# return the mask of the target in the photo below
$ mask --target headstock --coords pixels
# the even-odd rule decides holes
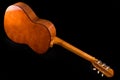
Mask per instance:
[[[102,75],[101,74],[102,78],[105,74],[106,77],[113,77],[114,76],[114,72],[113,69],[112,69],[104,63],[102,61],[98,60],[97,60],[93,62],[92,63],[93,67],[94,66],[93,70],[97,70],[95,69],[99,70],[97,71],[98,75],[101,71]]]

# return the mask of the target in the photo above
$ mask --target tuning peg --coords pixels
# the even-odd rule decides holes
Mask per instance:
[[[102,62],[100,60],[96,63],[100,64]]]
[[[107,66],[106,69],[107,70],[111,67]]]
[[[102,66],[106,66],[106,64],[102,64]]]
[[[93,68],[94,71],[98,69],[94,68]]]
[[[105,74],[101,74],[102,78],[104,75]]]
[[[100,72],[101,71],[97,71],[98,75]]]

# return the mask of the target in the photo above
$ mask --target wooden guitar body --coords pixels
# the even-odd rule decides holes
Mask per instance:
[[[34,13],[29,6],[28,6],[23,3],[19,2],[20,3],[17,3],[8,7],[5,14],[4,20],[4,24],[5,28],[4,26],[5,31],[10,39],[17,43],[28,44],[28,46],[29,46],[35,51],[40,54],[45,53],[50,46],[50,43],[53,38],[56,34],[55,28],[53,24],[49,21],[44,19],[39,19]]]
[[[13,41],[20,44],[25,44],[29,46],[34,51],[39,54],[41,54],[45,53],[48,49],[48,48],[53,46],[53,44],[56,44],[61,46],[70,51],[83,58],[92,63],[93,66],[99,71],[104,75],[108,77],[113,77],[114,73],[113,69],[112,69],[105,64],[103,63],[99,60],[83,51],[77,48],[72,45],[61,39],[56,36],[56,30],[54,26],[50,21],[43,19],[38,18],[32,10],[28,5],[22,2],[19,2],[12,5],[7,8],[4,17],[4,29],[8,37],[9,38]]]

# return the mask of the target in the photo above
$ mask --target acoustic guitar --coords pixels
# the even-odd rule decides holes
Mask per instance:
[[[77,48],[63,40],[56,36],[56,31],[55,27],[52,22],[51,22],[48,20],[42,19],[36,16],[36,15],[32,9],[26,4],[22,2],[18,2],[14,4],[9,6],[8,7],[5,12],[4,19],[4,29],[7,35],[13,42],[21,44],[21,45],[24,44],[28,45],[32,50],[39,54],[43,54],[47,51],[49,47],[51,47],[55,44],[59,45],[68,50],[83,58],[91,63],[93,63],[92,64],[94,68],[93,70],[98,70],[98,73],[101,72],[103,77],[104,74],[107,77],[113,77],[114,75],[114,70],[112,69],[101,61],[92,56],[81,50]]]

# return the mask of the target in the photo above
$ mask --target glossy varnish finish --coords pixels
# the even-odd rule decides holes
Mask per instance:
[[[54,25],[49,21],[43,19],[39,19],[34,13],[29,6],[26,5],[22,3],[16,3],[16,4],[9,6],[6,11],[4,19],[5,24],[4,25],[5,31],[10,38],[11,39],[17,43],[27,44],[35,51],[40,54],[45,53],[49,47],[50,46],[50,42],[55,34],[56,34],[55,31]],[[46,26],[47,25],[49,26]]]
[[[29,6],[24,3],[20,2],[17,3],[12,5],[8,7],[5,13],[4,20],[4,28],[7,35],[11,40],[17,43],[24,44],[25,44],[32,48],[36,53],[41,54],[45,53],[48,49],[48,48],[53,46],[55,44],[59,45],[72,52],[88,61],[92,63],[92,65],[96,68],[103,74],[108,77],[112,77],[114,74],[114,73],[113,69],[112,69],[94,57],[77,48],[72,45],[61,39],[56,36],[56,31],[54,26],[50,21],[43,19],[38,18]]]

